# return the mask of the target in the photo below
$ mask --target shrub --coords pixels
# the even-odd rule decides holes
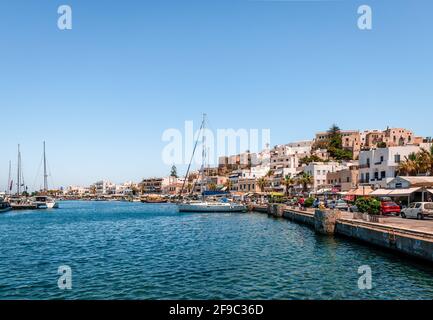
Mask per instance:
[[[306,199],[304,203],[304,206],[308,208],[312,206],[314,202],[315,199],[312,197],[310,197]]]
[[[362,213],[375,214],[379,214],[380,212],[380,207],[381,203],[377,199],[364,197],[361,197],[356,200],[355,204],[360,212]]]

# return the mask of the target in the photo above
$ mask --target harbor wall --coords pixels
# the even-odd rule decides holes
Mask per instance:
[[[433,239],[422,235],[411,235],[402,233],[392,228],[387,229],[385,228],[377,228],[346,221],[337,221],[336,226],[336,234],[355,239],[371,244],[402,253],[414,257],[433,262]]]
[[[335,234],[360,241],[414,257],[433,262],[433,235],[413,230],[409,231],[391,227],[379,223],[361,222],[354,219],[342,218],[340,211],[324,210],[316,210],[314,214],[310,212],[292,208],[284,208],[282,216],[283,218],[312,227],[317,232],[323,234],[331,235]],[[276,208],[263,206],[263,207],[255,207],[253,210],[275,216]]]

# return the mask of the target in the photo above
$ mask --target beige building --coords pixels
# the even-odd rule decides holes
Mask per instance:
[[[415,136],[412,131],[407,129],[401,128],[388,128],[383,131],[376,130],[369,132],[365,135],[365,139],[364,148],[375,148],[380,144],[384,144],[388,147],[402,146],[409,145],[420,145],[423,141],[423,137]]]
[[[347,192],[351,189],[357,188],[359,179],[359,171],[358,166],[354,165],[346,169],[334,172],[329,172],[327,175],[327,184],[343,192]]]
[[[143,179],[139,184],[139,188],[141,189],[143,193],[160,193],[162,192],[163,178],[146,178],[148,179]]]
[[[259,192],[261,191],[257,183],[257,181],[256,179],[248,178],[239,178],[237,183],[238,185],[237,191],[246,193],[250,192]]]

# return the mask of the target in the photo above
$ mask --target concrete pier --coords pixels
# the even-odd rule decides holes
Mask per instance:
[[[335,227],[336,225],[337,219],[341,218],[341,211],[337,210],[320,210],[316,209],[314,214],[315,230],[319,233],[329,235],[333,235],[335,231]]]
[[[414,257],[433,262],[433,225],[433,221],[416,221],[411,221],[399,218],[389,218],[371,219],[368,221],[354,219],[353,214],[336,210],[301,210],[297,208],[278,205],[271,205],[269,206],[256,206],[254,210],[260,212],[267,213],[272,216],[281,216],[286,219],[309,226],[319,233],[331,236],[335,234],[385,248]],[[429,228],[425,228],[425,222],[432,224]]]

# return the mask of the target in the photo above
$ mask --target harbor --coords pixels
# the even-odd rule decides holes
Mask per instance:
[[[308,226],[285,219],[270,218],[265,214],[255,212],[245,213],[179,213],[174,204],[156,204],[109,201],[64,201],[57,211],[11,211],[0,216],[0,240],[2,244],[0,255],[0,272],[3,276],[0,297],[4,299],[135,299],[353,299],[403,299],[407,297],[433,299],[433,272],[431,266],[411,259],[402,259],[391,252],[342,237],[324,236]],[[59,265],[69,265],[73,273],[73,290],[58,290],[56,274]],[[357,271],[360,265],[370,265],[373,271],[373,290],[358,290],[357,283],[359,275]]]

